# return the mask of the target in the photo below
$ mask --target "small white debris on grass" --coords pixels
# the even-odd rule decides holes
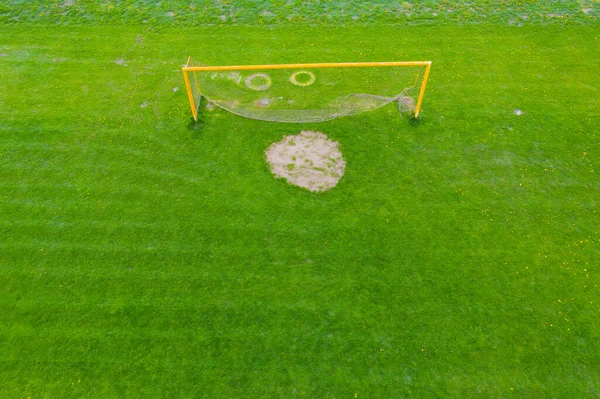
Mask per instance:
[[[171,11],[167,12],[166,15],[170,17],[174,17],[175,16],[175,12]]]
[[[523,115],[523,111],[519,109],[515,109],[514,112],[515,115],[519,116]]]
[[[285,178],[289,183],[315,192],[324,191],[336,186],[343,174],[346,165],[339,148],[339,143],[328,139],[326,135],[320,132],[310,131],[302,131],[297,135],[290,135],[285,137],[280,141],[272,144],[266,151],[266,157],[272,172],[277,177]]]
[[[148,102],[144,102],[141,104],[140,105],[141,108],[145,108],[148,107],[149,103]]]
[[[115,62],[115,64],[120,65],[126,65],[125,62],[125,60],[123,59],[117,59]]]
[[[254,103],[254,105],[260,108],[265,108],[269,106],[271,104],[272,100],[273,99],[265,98],[261,98],[263,99],[256,100]]]
[[[179,90],[178,86],[174,87],[172,90],[173,92],[177,92]]]

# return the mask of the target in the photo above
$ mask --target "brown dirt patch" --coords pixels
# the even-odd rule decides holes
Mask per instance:
[[[289,183],[315,192],[328,190],[335,186],[343,175],[346,166],[339,148],[339,143],[328,139],[326,135],[320,132],[310,131],[303,131],[299,134],[286,136],[280,141],[272,144],[266,151],[266,157],[272,172],[278,177],[285,178]]]

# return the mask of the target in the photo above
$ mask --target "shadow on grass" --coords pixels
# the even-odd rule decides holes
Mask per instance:
[[[423,119],[421,116],[417,117],[416,117],[413,115],[412,114],[409,120],[409,124],[412,126],[419,126],[423,123]]]
[[[197,139],[201,139],[203,135],[203,127],[204,123],[201,119],[201,115],[198,115],[198,120],[196,120],[192,117],[190,117],[190,119],[187,125],[187,129],[191,132],[191,138],[195,140]]]
[[[201,139],[203,135],[203,129],[205,121],[205,112],[204,114],[205,107],[202,105],[206,105],[202,98],[200,105],[197,111],[197,119],[194,119],[192,115],[187,125],[187,129],[191,132],[191,139]]]

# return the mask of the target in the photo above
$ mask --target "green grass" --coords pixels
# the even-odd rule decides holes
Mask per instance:
[[[317,26],[346,24],[380,26],[384,24],[423,25],[497,23],[515,25],[598,24],[600,17],[600,6],[597,0],[523,0],[519,1],[499,0],[417,0],[400,1],[380,0],[342,0],[330,1],[308,0],[240,0],[233,1],[207,0],[193,2],[177,1],[125,0],[90,1],[70,0],[52,2],[44,0],[8,0],[0,5],[0,23],[33,22],[47,24],[141,24],[177,27],[252,25],[266,25],[273,26],[307,24]]]
[[[350,398],[435,397],[596,397],[600,395],[600,272],[598,196],[600,27],[596,24],[567,26],[311,27],[178,28],[166,26],[46,26],[6,24],[0,36],[0,398],[204,397],[209,398],[264,397]],[[434,63],[420,121],[416,124],[389,108],[320,124],[278,124],[245,119],[219,110],[204,114],[201,125],[192,124],[180,69],[189,54],[207,64],[432,59]],[[262,154],[271,143],[302,129],[321,130],[340,143],[347,163],[344,178],[335,189],[317,195],[272,178]]]

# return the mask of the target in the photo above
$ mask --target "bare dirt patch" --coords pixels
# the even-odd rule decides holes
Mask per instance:
[[[284,178],[291,184],[316,192],[329,190],[336,185],[344,173],[345,165],[338,143],[328,139],[326,135],[320,132],[310,131],[303,131],[299,134],[286,136],[280,141],[272,144],[266,151],[266,157],[272,171],[277,177]]]

